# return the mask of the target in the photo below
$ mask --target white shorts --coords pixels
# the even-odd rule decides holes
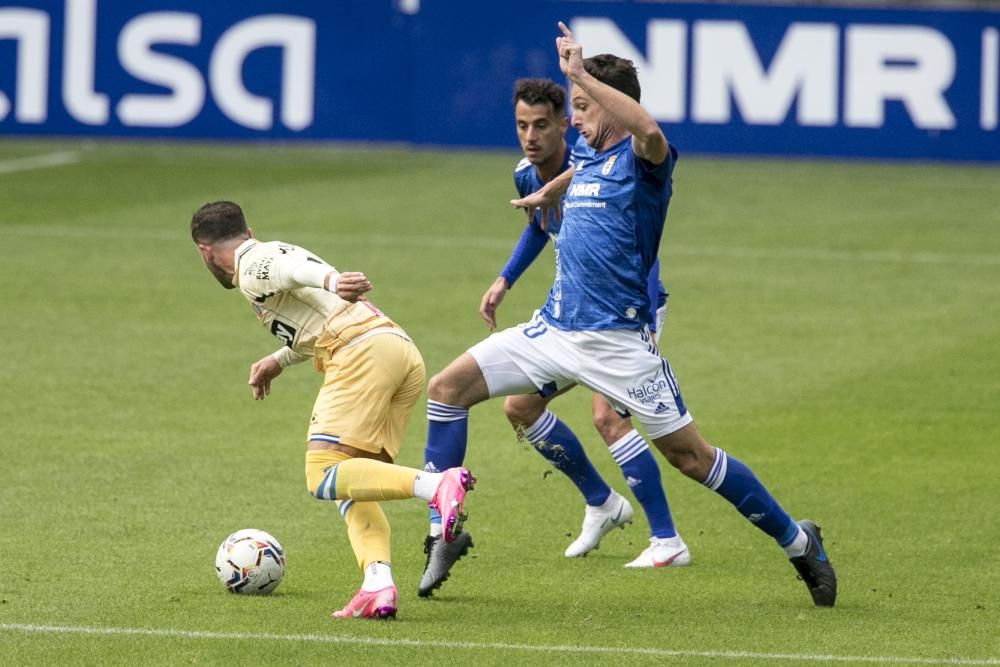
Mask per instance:
[[[548,325],[537,311],[531,321],[496,333],[468,350],[481,369],[491,397],[523,394],[537,391],[546,396],[577,382],[604,396],[616,410],[634,415],[652,439],[671,433],[692,422],[669,364],[658,352],[648,329],[641,330],[563,331]]]

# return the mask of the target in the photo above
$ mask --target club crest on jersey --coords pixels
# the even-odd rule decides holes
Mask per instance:
[[[617,155],[612,155],[606,160],[601,169],[601,174],[606,175],[610,174],[615,164],[617,159]]]

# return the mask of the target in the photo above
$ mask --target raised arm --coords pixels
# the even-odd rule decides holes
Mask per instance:
[[[562,21],[557,24],[563,36],[555,38],[561,70],[574,85],[582,89],[616,121],[618,125],[631,134],[633,150],[637,156],[655,165],[661,164],[668,156],[668,143],[658,124],[638,102],[627,95],[599,81],[586,71],[583,63],[582,46],[576,42],[571,31]]]

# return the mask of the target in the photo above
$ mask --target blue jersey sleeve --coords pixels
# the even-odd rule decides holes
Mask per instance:
[[[666,180],[672,177],[672,173],[679,155],[675,146],[668,142],[668,152],[666,157],[663,162],[658,165],[654,165],[641,158],[636,156],[635,160],[642,170],[661,180]]]
[[[537,220],[533,220],[530,224],[526,225],[524,230],[506,264],[500,274],[506,281],[509,287],[513,286],[515,282],[538,256],[548,241],[548,235],[539,227]]]
[[[548,241],[548,234],[542,230],[540,223],[540,216],[537,212],[530,224],[526,225],[506,264],[500,274],[507,283],[508,287],[512,287],[516,281],[538,256]],[[514,183],[519,196],[523,197],[537,190],[541,185],[537,178],[536,173],[529,161],[525,158],[519,162],[514,172]]]

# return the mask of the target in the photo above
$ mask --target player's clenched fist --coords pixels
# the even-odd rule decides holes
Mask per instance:
[[[336,294],[341,298],[352,303],[358,301],[361,296],[372,289],[372,285],[363,272],[344,272],[339,275],[336,280],[335,287]]]

